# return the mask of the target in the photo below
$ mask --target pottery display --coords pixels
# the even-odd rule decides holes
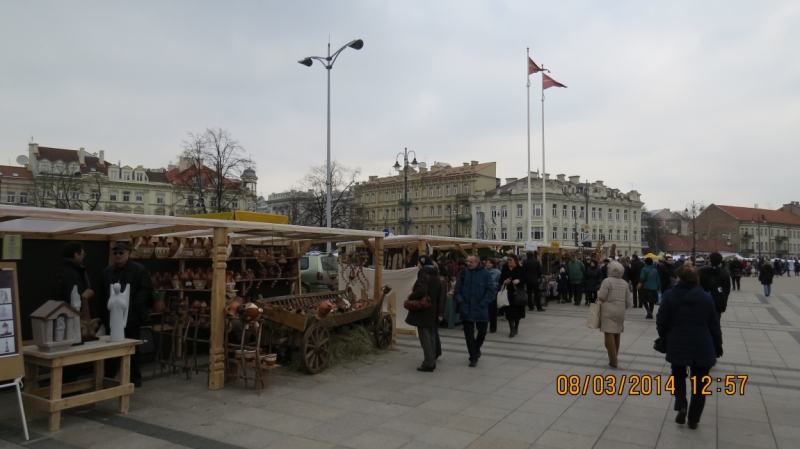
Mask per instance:
[[[192,241],[190,238],[186,238],[183,240],[181,253],[180,255],[181,257],[190,258],[194,257],[194,250]]]
[[[204,238],[198,236],[193,244],[193,253],[194,257],[206,257],[208,253],[204,244]]]
[[[192,281],[193,288],[197,290],[204,290],[206,287],[206,280],[202,280],[196,279]]]
[[[180,248],[179,239],[177,238],[172,238],[172,242],[169,246],[169,257],[175,257],[177,254]]]
[[[330,313],[333,310],[334,306],[330,301],[324,301],[317,306],[317,311],[315,316],[317,320],[321,321],[325,319]]]

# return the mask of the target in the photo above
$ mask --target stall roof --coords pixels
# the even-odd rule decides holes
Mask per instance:
[[[321,228],[270,223],[149,215],[129,214],[110,212],[80,211],[31,207],[0,205],[0,234],[17,234],[25,238],[72,240],[113,240],[128,239],[140,236],[158,236],[212,233],[214,228],[225,228],[237,238],[247,239],[274,238],[301,240],[338,241],[344,239],[356,239],[383,238],[382,232]]]
[[[390,236],[384,238],[384,248],[397,248],[406,247],[423,243],[439,250],[458,249],[459,246],[463,249],[471,249],[473,245],[477,248],[491,248],[512,247],[524,247],[524,243],[493,240],[487,240],[467,238],[450,237],[427,235],[401,235],[399,236]],[[348,245],[367,246],[363,241],[350,241],[337,243],[337,247],[343,247]]]

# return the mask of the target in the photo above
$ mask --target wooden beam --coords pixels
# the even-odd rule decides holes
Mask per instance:
[[[82,232],[114,227],[126,225],[128,223],[118,222],[112,222],[110,223],[104,223],[67,230],[55,232],[48,234],[49,238],[53,238],[64,235],[68,235],[77,233]]]
[[[10,216],[6,216],[0,217],[0,223],[3,222],[10,221],[18,219],[24,218],[24,216],[8,215]]]
[[[362,240],[367,248],[374,254],[376,253],[375,246],[366,238],[362,239]]]
[[[184,225],[174,226],[160,227],[141,230],[126,232],[110,235],[109,238],[116,240],[124,240],[144,236],[150,236],[154,235],[179,232],[184,231],[195,230],[196,226]]]
[[[464,257],[468,257],[469,256],[467,252],[462,248],[460,244],[455,244],[455,247],[462,253]]]
[[[223,388],[225,379],[224,354],[224,327],[226,298],[225,294],[226,286],[225,281],[227,265],[227,228],[213,228],[214,245],[212,250],[213,282],[211,295],[210,316],[211,320],[210,327],[211,333],[209,341],[209,365],[208,388],[212,390],[218,390]]]
[[[47,233],[25,233],[3,232],[3,234],[9,234],[20,235],[23,240],[66,240],[89,241],[108,241],[112,236],[99,234],[75,235],[64,236],[55,238],[50,237]]]

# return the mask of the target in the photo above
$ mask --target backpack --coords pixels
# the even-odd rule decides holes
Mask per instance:
[[[722,269],[718,267],[704,267],[702,271],[706,282],[702,283],[702,287],[710,294],[718,311],[722,312],[724,311],[728,296],[724,290],[723,276]]]

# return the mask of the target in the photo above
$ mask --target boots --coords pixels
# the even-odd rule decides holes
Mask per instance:
[[[518,332],[518,323],[514,321],[509,320],[509,324],[510,330],[509,338],[513,338]]]

